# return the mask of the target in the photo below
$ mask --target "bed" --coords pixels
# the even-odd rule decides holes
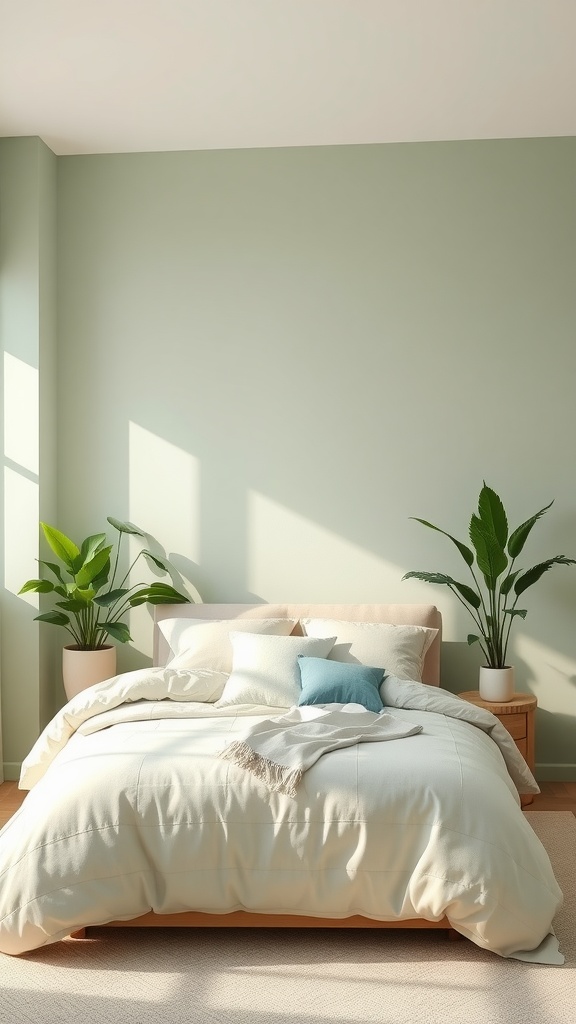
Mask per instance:
[[[0,952],[16,955],[100,925],[124,926],[446,928],[503,957],[550,963],[563,962],[551,925],[562,898],[546,853],[521,811],[519,794],[539,792],[536,783],[508,733],[493,716],[440,688],[441,616],[431,605],[189,605],[155,608],[153,668],[121,674],[75,696],[48,725],[23,764],[20,787],[31,790],[21,808],[0,833]],[[229,753],[272,737],[301,761],[295,790],[277,789]],[[330,743],[303,760],[307,728],[325,737],[330,726]]]

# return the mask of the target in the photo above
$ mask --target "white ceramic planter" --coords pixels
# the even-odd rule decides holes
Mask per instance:
[[[487,701],[504,703],[510,701],[514,694],[514,667],[511,666],[498,669],[481,666],[479,672],[479,692],[482,699]]]
[[[80,650],[76,645],[68,645],[63,648],[62,668],[64,687],[68,700],[83,690],[116,674],[116,647],[112,644],[93,651]]]

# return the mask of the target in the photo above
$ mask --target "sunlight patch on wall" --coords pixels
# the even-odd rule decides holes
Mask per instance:
[[[551,712],[556,712],[565,715],[570,714],[570,709],[575,709],[576,681],[576,659],[567,656],[537,641],[523,633],[516,633],[514,652],[510,659],[514,663],[516,653],[529,667],[533,676],[530,680],[530,684],[540,706]],[[576,710],[572,712],[576,717]]]
[[[39,491],[38,483],[6,466],[4,472],[4,586],[10,593],[17,594],[25,581],[30,578],[36,578],[40,575],[38,564],[34,556],[38,551]],[[37,593],[29,593],[21,595],[21,599],[38,610],[39,598]]]
[[[39,471],[39,380],[38,369],[5,351],[4,356],[4,451],[5,457],[29,472],[38,475]]]
[[[200,555],[200,462],[195,456],[136,423],[129,422],[129,520],[154,538],[170,559],[174,552],[198,563]],[[130,629],[136,649],[151,656],[152,634],[149,610],[137,608],[130,616]],[[152,582],[158,580],[141,558],[131,582]],[[131,558],[135,557],[141,546],[134,540],[130,540]],[[168,577],[162,576],[160,581],[171,582]]]
[[[353,603],[374,602],[436,603],[429,589],[424,597],[417,587],[406,590],[408,583],[400,583],[404,570],[396,564],[381,558],[375,554],[257,492],[251,490],[248,495],[248,589],[268,601],[296,601]]]

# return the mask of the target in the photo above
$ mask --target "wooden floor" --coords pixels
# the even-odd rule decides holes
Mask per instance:
[[[547,810],[558,811],[566,810],[576,814],[576,782],[540,782],[541,793],[534,797],[533,803],[524,808],[529,811]],[[25,792],[18,790],[16,782],[11,781],[0,784],[0,828],[4,825],[20,806],[26,796]]]

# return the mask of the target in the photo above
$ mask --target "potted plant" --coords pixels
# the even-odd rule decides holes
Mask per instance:
[[[506,701],[511,699],[514,691],[513,668],[508,665],[507,654],[512,624],[516,618],[525,618],[528,610],[517,607],[520,596],[534,584],[555,564],[567,565],[576,564],[576,560],[562,555],[555,556],[527,569],[516,568],[516,563],[534,525],[551,507],[551,502],[509,533],[507,516],[500,497],[484,483],[479,496],[478,511],[472,515],[469,528],[470,547],[426,520],[413,517],[424,526],[444,534],[456,545],[472,576],[472,585],[459,582],[447,575],[438,572],[410,571],[402,579],[415,578],[426,582],[448,586],[475,621],[477,632],[467,635],[468,644],[480,643],[486,664],[480,668],[480,694],[485,700]]]
[[[30,579],[22,587],[19,593],[36,592],[44,594],[52,593],[57,596],[54,609],[40,614],[34,619],[64,627],[74,642],[65,646],[63,653],[63,673],[65,690],[68,698],[88,686],[114,675],[116,668],[116,648],[109,640],[125,643],[131,640],[128,626],[122,619],[130,609],[144,603],[159,604],[190,602],[190,598],[164,583],[126,585],[130,574],[141,557],[165,574],[174,571],[170,562],[143,547],[118,583],[122,537],[126,534],[144,538],[145,533],[132,524],[108,517],[108,521],[119,534],[115,553],[113,544],[108,544],[106,533],[88,536],[79,547],[62,532],[43,522],[39,523],[47,542],[61,564],[40,560],[38,564],[48,570],[53,579]]]

